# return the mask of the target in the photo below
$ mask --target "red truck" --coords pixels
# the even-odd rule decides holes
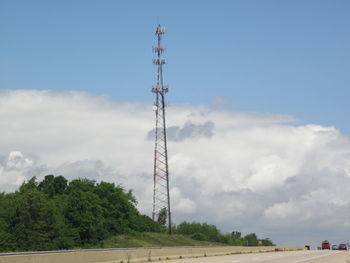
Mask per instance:
[[[329,249],[330,251],[330,243],[326,240],[322,242],[322,250],[325,249]]]

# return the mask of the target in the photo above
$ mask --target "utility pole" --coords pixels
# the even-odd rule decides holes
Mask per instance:
[[[157,76],[156,85],[152,87],[152,92],[155,93],[156,97],[153,108],[156,116],[155,139],[154,162],[154,183],[153,204],[152,219],[161,223],[167,222],[168,226],[168,234],[172,234],[169,186],[168,154],[167,149],[166,125],[165,102],[165,95],[168,91],[168,87],[164,86],[163,79],[163,65],[165,64],[165,60],[162,56],[166,49],[161,45],[162,37],[166,32],[165,28],[160,25],[158,25],[155,31],[155,34],[157,38],[157,46],[153,48],[156,56],[153,61],[157,68]]]

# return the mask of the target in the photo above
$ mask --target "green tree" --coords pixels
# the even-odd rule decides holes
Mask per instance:
[[[49,175],[45,176],[44,180],[39,183],[38,185],[38,189],[46,194],[50,195],[48,196],[53,196],[54,194],[54,186],[53,188],[54,175]]]
[[[9,219],[9,227],[15,238],[17,248],[21,250],[49,250],[53,248],[50,236],[52,232],[55,220],[53,211],[53,207],[50,203],[46,195],[39,191],[36,186],[37,185],[34,177],[26,184],[22,184],[20,191],[14,195],[15,202],[13,205],[13,213]]]
[[[68,181],[62,176],[58,176],[56,177],[53,175],[46,175],[43,181],[41,181],[38,185],[38,189],[51,197],[58,194],[63,194],[67,187],[67,185]]]
[[[241,238],[241,232],[237,231],[233,231],[231,234],[233,238]]]
[[[135,219],[134,224],[132,229],[138,232],[164,232],[166,231],[166,227],[154,221],[149,217],[145,215],[140,215]]]
[[[181,222],[177,227],[177,233],[187,235],[192,235],[198,233],[200,233],[206,237],[206,240],[217,242],[221,242],[219,241],[225,238],[220,235],[222,235],[216,226],[205,223],[200,223],[194,222],[190,223],[186,222]]]
[[[275,246],[275,244],[268,238],[264,239],[262,239],[261,242],[262,246]]]
[[[135,206],[136,200],[132,194],[132,192],[125,193],[123,188],[119,186],[116,186],[112,183],[101,182],[95,186],[94,193],[98,195],[98,196],[101,201],[101,205],[103,209],[104,225],[105,229],[110,233],[117,234],[125,233],[130,230],[136,228],[136,219],[139,215],[137,210]]]
[[[8,251],[15,250],[17,246],[13,234],[10,229],[10,220],[11,216],[13,213],[13,209],[15,202],[12,201],[14,194],[10,194],[0,193],[0,251]]]
[[[100,201],[96,194],[88,191],[85,192],[80,190],[71,191],[68,197],[66,210],[65,215],[68,224],[72,231],[78,239],[75,242],[82,245],[89,244],[96,244],[100,240],[106,237],[107,230],[103,228],[103,223],[104,219],[103,214],[103,209]]]
[[[157,222],[161,225],[165,226],[167,222],[167,210],[165,207],[161,209],[158,214]]]
[[[258,246],[259,242],[258,241],[257,235],[254,233],[250,233],[252,234],[249,234],[245,236],[244,237],[245,242],[246,240],[246,245],[249,246]]]
[[[62,176],[47,175],[41,182],[37,182],[35,176],[20,186],[19,190],[14,193],[0,193],[0,251],[42,250],[65,249],[95,245],[102,240],[112,235],[145,231],[154,232],[165,232],[166,217],[167,213],[166,209],[161,210],[157,223],[147,216],[140,214],[136,207],[137,202],[131,190],[126,191],[121,186],[105,182],[96,183],[95,181],[86,179],[77,179],[69,182]],[[178,233],[191,236],[195,239],[220,242],[232,245],[258,245],[257,236],[253,233],[242,238],[240,232],[235,231],[230,234],[222,234],[215,225],[193,222],[183,222],[173,229]],[[263,238],[262,245],[271,245],[272,241]]]

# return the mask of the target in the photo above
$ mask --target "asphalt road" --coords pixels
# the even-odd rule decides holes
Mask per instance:
[[[314,250],[308,251],[275,252],[264,253],[242,254],[224,256],[206,257],[187,259],[171,260],[163,261],[161,262],[174,263],[257,263],[261,262],[268,263],[350,263],[350,251],[320,251]]]

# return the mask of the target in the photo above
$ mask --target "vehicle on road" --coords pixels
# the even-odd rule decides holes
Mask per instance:
[[[345,244],[341,244],[338,246],[338,250],[347,250],[347,245]]]
[[[330,243],[326,240],[322,242],[322,250],[327,249],[331,250],[330,249]]]
[[[332,245],[332,250],[338,250],[338,246],[336,245]]]

